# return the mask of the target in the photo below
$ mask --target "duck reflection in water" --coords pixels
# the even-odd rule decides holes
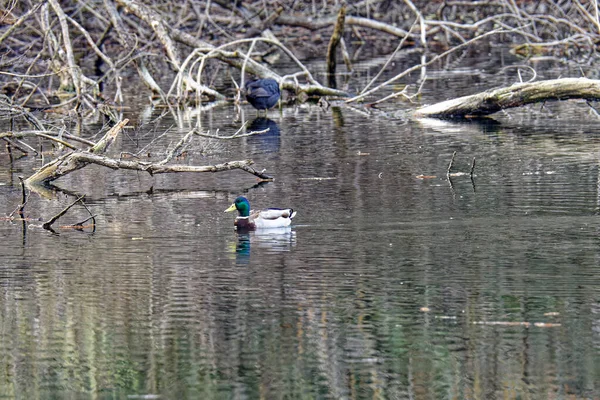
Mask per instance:
[[[277,123],[269,118],[261,117],[256,117],[247,128],[247,132],[260,131],[268,129],[268,131],[264,133],[253,135],[248,138],[247,143],[256,147],[262,153],[274,153],[279,151],[280,147],[280,129]]]
[[[286,252],[296,245],[296,234],[291,227],[284,227],[282,228],[261,229],[254,231],[246,231],[238,232],[237,237],[237,241],[235,248],[236,265],[241,266],[249,264],[251,256],[251,246],[260,249],[259,252],[264,251],[272,253]]]
[[[238,241],[235,248],[236,260],[236,265],[247,265],[250,260],[250,250],[251,246],[250,241],[250,236],[248,232],[244,233],[238,233]]]

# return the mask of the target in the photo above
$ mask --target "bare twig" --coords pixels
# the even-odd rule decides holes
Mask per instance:
[[[39,4],[36,4],[28,11],[9,27],[0,37],[0,44],[8,37],[26,20],[33,14],[38,11],[39,7],[43,4],[41,3],[37,3]]]
[[[92,214],[91,210],[90,210],[82,199],[80,202],[83,207],[87,210],[90,216],[84,220],[71,225],[70,227],[72,227],[76,229],[82,229],[87,221],[92,220],[93,231],[95,231],[96,226],[96,222],[95,219],[96,215]]]
[[[415,20],[411,26],[407,35],[402,38],[394,51],[388,58],[384,65],[380,69],[376,76],[372,78],[370,82],[361,90],[360,94],[361,94],[368,90],[372,85],[381,75],[387,67],[393,60],[397,53],[402,47],[416,25],[417,20]]]
[[[195,132],[195,130],[192,130],[186,134],[173,148],[162,161],[159,162],[159,164],[164,165],[183,152],[183,150],[187,144],[190,140],[190,139]]]
[[[243,129],[243,127],[242,127],[235,133],[231,135],[227,136],[223,136],[206,134],[199,132],[195,132],[196,135],[212,139],[216,139],[227,140],[236,139],[251,136],[266,133],[271,129],[269,128],[257,131],[253,131],[242,134],[240,133]]]
[[[41,131],[24,131],[20,132],[0,132],[0,139],[13,138],[21,138],[29,136],[36,136],[50,140],[59,143],[64,146],[73,149],[78,149],[75,146],[56,137],[54,137],[45,132]],[[37,153],[35,150],[32,151]]]
[[[485,37],[496,34],[506,32],[508,32],[504,30],[498,29],[486,33],[470,40],[464,43],[460,44],[437,56],[433,58],[429,61],[423,64],[416,65],[393,77],[389,79],[385,82],[374,88],[357,96],[351,98],[345,101],[347,103],[354,102],[360,100],[369,95],[407,75],[414,71],[425,67],[432,64],[440,59],[445,57],[450,54],[479,40]]]
[[[475,164],[476,166],[476,161],[475,156],[472,161],[470,170],[469,174],[472,179],[474,175]]]
[[[454,162],[455,157],[457,152],[455,151],[454,151],[451,158],[450,162],[447,169],[447,174],[448,178],[450,176],[450,172]]]
[[[18,208],[9,215],[10,218],[14,214],[17,210],[22,219],[23,217],[24,219],[24,209],[27,202],[27,194],[25,185],[23,177],[19,176],[18,178],[20,182],[22,191],[22,201]]]
[[[58,18],[62,33],[62,37],[64,45],[64,49],[66,53],[67,63],[73,84],[78,96],[81,94],[81,76],[79,68],[76,64],[72,45],[71,43],[69,29],[67,23],[67,18],[63,10],[57,0],[48,0],[48,1]]]

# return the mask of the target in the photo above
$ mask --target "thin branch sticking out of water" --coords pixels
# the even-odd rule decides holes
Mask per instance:
[[[455,151],[454,151],[451,158],[450,162],[447,169],[447,174],[448,178],[450,176],[450,172],[454,162],[455,157],[457,152]]]

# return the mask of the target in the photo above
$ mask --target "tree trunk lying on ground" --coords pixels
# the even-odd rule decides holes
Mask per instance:
[[[571,99],[600,100],[600,80],[593,80],[585,78],[564,78],[560,79],[517,84],[507,87],[489,90],[478,94],[452,99],[420,108],[414,113],[418,117],[454,118],[466,118],[472,116],[482,116],[491,114],[504,109],[540,102]]]

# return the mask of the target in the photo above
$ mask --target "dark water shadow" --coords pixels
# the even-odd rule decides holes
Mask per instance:
[[[250,230],[237,230],[237,242],[235,247],[236,261],[236,265],[240,266],[249,264],[251,257],[251,248],[254,247],[257,251],[274,253],[287,252],[296,245],[296,234],[292,227],[288,227]]]
[[[276,122],[266,117],[257,117],[251,122],[247,128],[248,132],[257,131],[268,130],[267,132],[251,136],[248,139],[248,144],[255,147],[258,150],[265,153],[274,153],[279,151],[281,145],[280,132],[280,128]]]

